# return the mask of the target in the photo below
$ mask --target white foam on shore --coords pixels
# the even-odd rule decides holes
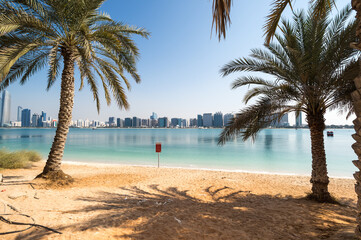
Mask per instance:
[[[270,175],[289,176],[293,176],[310,177],[310,175],[293,173],[286,173],[274,172],[260,171],[238,170],[223,169],[213,168],[188,167],[186,167],[164,166],[159,167],[161,168],[170,169],[175,169],[196,170],[206,171],[223,172],[240,173],[261,174]],[[153,168],[157,168],[157,166],[151,165],[143,165],[145,164],[139,165],[135,164],[115,163],[93,162],[88,162],[70,161],[64,160],[63,162],[64,164],[77,165],[84,166],[105,167],[110,167],[114,166],[119,167],[140,167]],[[328,176],[331,178],[338,179],[355,179],[352,177]]]

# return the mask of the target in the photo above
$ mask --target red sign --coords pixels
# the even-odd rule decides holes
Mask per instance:
[[[161,152],[161,143],[156,143],[156,152],[159,153]]]

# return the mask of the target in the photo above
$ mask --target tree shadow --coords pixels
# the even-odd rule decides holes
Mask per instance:
[[[145,190],[135,186],[121,188],[121,193],[100,192],[97,197],[84,197],[76,200],[87,202],[88,206],[81,209],[76,209],[64,212],[62,214],[87,214],[91,215],[87,220],[74,224],[59,226],[58,230],[65,230],[74,233],[87,231],[92,232],[107,232],[112,238],[129,239],[354,239],[353,231],[355,224],[356,209],[351,207],[332,204],[322,204],[303,199],[288,197],[264,195],[255,195],[248,191],[234,190],[226,186],[219,188],[211,186],[204,189],[202,193],[191,194],[186,190],[181,190],[175,187],[163,189],[156,185],[150,185]],[[52,233],[40,229],[36,229],[29,233],[18,235],[16,239],[45,239]]]

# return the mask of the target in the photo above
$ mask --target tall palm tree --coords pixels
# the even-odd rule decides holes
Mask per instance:
[[[140,79],[135,65],[139,52],[131,36],[138,35],[148,38],[148,34],[144,29],[129,26],[113,20],[106,14],[99,11],[100,7],[106,0],[0,0],[0,90],[19,79],[22,85],[34,74],[43,68],[48,67],[47,90],[51,87],[59,76],[62,67],[61,80],[60,105],[58,119],[58,125],[52,146],[45,166],[42,173],[37,177],[67,179],[71,178],[64,174],[60,167],[72,115],[74,96],[75,80],[74,75],[76,68],[80,73],[79,89],[83,88],[85,80],[90,87],[98,112],[100,108],[98,92],[97,76],[104,90],[107,105],[111,103],[111,92],[119,108],[127,108],[128,104],[124,88],[131,89],[126,72],[138,83]]]
[[[237,59],[224,66],[221,70],[223,76],[236,72],[260,72],[272,76],[274,80],[266,80],[262,77],[250,76],[243,76],[233,81],[233,89],[248,85],[258,85],[246,93],[244,100],[247,103],[257,97],[257,101],[239,112],[229,125],[225,127],[219,138],[219,143],[223,144],[230,138],[240,134],[244,140],[255,136],[263,128],[267,126],[272,122],[281,119],[284,114],[291,112],[299,113],[304,112],[309,126],[311,138],[312,166],[312,174],[311,178],[312,188],[311,198],[321,202],[332,202],[328,189],[329,180],[327,175],[326,158],[324,146],[325,112],[329,108],[338,106],[344,99],[340,93],[346,84],[349,84],[358,73],[359,67],[355,59],[357,51],[349,47],[349,42],[355,39],[356,22],[346,23],[351,10],[349,6],[340,12],[334,19],[329,19],[326,15],[316,20],[313,16],[313,10],[309,11],[307,15],[302,12],[295,14],[292,22],[282,21],[282,35],[275,35],[276,41],[266,45],[266,50],[258,49],[252,50],[251,58],[243,58]]]
[[[352,136],[356,143],[351,146],[359,159],[353,161],[353,163],[357,168],[358,171],[355,172],[354,177],[356,181],[355,187],[355,191],[358,197],[357,209],[358,213],[357,222],[357,226],[355,232],[357,237],[361,240],[361,65],[360,68],[360,72],[354,80],[354,84],[356,88],[352,94],[352,104],[357,118],[353,121],[355,132]],[[216,31],[220,40],[222,36],[225,38],[227,27],[230,23],[230,13],[232,2],[232,0],[213,0],[213,21],[212,26],[216,26]],[[292,0],[273,0],[273,6],[270,13],[267,17],[266,23],[264,27],[266,39],[266,43],[270,42],[275,33],[282,14],[287,5],[291,6]],[[358,24],[356,30],[357,41],[351,43],[351,47],[357,50],[361,51],[361,0],[351,0],[352,9],[356,11],[356,17]],[[314,16],[318,17],[325,13],[335,5],[335,0],[310,0],[316,6]]]

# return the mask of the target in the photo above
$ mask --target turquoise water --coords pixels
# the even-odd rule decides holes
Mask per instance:
[[[172,167],[219,169],[237,171],[263,172],[311,175],[311,157],[309,129],[266,129],[260,132],[255,142],[236,139],[221,147],[217,145],[217,138],[221,130],[217,129],[99,129],[95,130],[89,129],[70,129],[64,156],[64,161],[115,163],[153,166],[157,166],[157,155],[155,151],[155,142],[162,142],[162,152],[160,156],[161,166]],[[329,175],[337,177],[351,177],[355,170],[351,161],[356,158],[351,148],[353,141],[351,135],[355,131],[351,129],[335,129],[333,137],[327,137],[325,131],[325,143]],[[4,147],[11,150],[24,149],[38,150],[46,159],[55,133],[55,129],[0,129],[0,148]]]

